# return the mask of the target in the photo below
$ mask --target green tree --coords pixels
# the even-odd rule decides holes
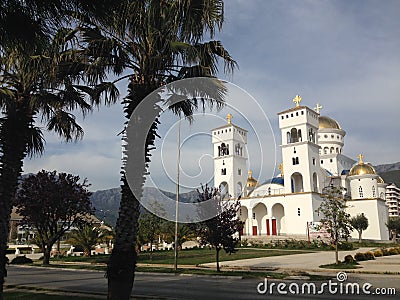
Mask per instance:
[[[240,207],[240,201],[228,201],[220,199],[219,193],[216,189],[212,189],[205,186],[199,194],[199,202],[207,201],[213,198],[215,202],[216,216],[208,220],[199,223],[197,232],[200,239],[200,244],[205,245],[210,244],[216,251],[216,259],[217,271],[220,272],[219,258],[219,254],[222,249],[224,249],[226,253],[230,254],[236,252],[236,247],[240,239],[239,234],[240,231],[243,227],[243,222],[239,219],[238,214]]]
[[[71,244],[75,246],[79,246],[83,248],[83,252],[84,256],[89,257],[91,256],[91,250],[93,250],[95,246],[103,242],[107,242],[109,234],[108,230],[97,227],[93,227],[93,226],[89,224],[85,224],[80,226],[76,229],[71,230],[71,231],[68,235],[67,243]]]
[[[181,250],[183,245],[186,241],[192,240],[196,237],[195,233],[191,227],[187,224],[178,223],[177,238],[177,244],[178,250]],[[164,237],[170,242],[174,243],[175,241],[175,222],[171,222],[168,221],[164,222],[164,226],[162,228],[162,233],[164,233]],[[175,249],[175,244],[174,247]]]
[[[386,225],[388,229],[391,234],[393,242],[396,243],[397,241],[397,236],[400,232],[400,217],[389,217],[388,222]]]
[[[362,241],[362,232],[367,229],[369,225],[368,218],[362,213],[355,216],[350,219],[350,223],[353,228],[356,229],[359,235],[359,243],[363,242]]]
[[[113,102],[118,96],[117,90],[105,83],[98,85],[93,84],[99,77],[103,78],[104,74],[98,71],[94,72],[89,68],[90,62],[84,52],[76,48],[77,44],[77,31],[69,28],[61,28],[52,35],[43,34],[27,47],[22,47],[23,43],[17,47],[13,47],[13,42],[7,48],[2,44],[0,48],[0,105],[3,114],[0,120],[0,145],[1,149],[0,164],[0,228],[1,234],[0,257],[4,257],[6,245],[5,237],[7,237],[9,219],[11,211],[11,203],[15,194],[25,156],[33,156],[42,154],[44,150],[43,128],[54,132],[66,141],[77,141],[83,137],[83,131],[72,113],[76,109],[85,116],[92,108],[93,103],[100,104],[100,99],[104,92],[109,93],[105,99],[108,103]],[[5,267],[4,260],[0,259],[0,284],[4,283]],[[81,86],[85,82],[91,86]],[[89,93],[90,99],[85,97]]]
[[[138,236],[142,244],[146,243],[150,243],[150,260],[152,260],[153,244],[157,237],[160,233],[160,229],[162,224],[162,219],[158,216],[146,210],[144,210],[141,214],[139,218]]]
[[[347,206],[346,204],[345,189],[341,187],[332,186],[328,186],[323,189],[322,194],[323,201],[319,207],[316,211],[317,212],[322,214],[322,217],[320,221],[324,227],[330,235],[332,244],[335,248],[335,260],[336,264],[339,264],[338,251],[338,245],[341,240],[347,240],[350,235],[351,230],[350,219],[350,215],[346,211]]]
[[[90,200],[91,193],[86,189],[89,185],[85,179],[83,183],[79,183],[80,178],[71,174],[41,171],[35,175],[31,175],[22,182],[21,186],[16,195],[15,204],[17,208],[17,213],[23,217],[22,222],[35,228],[42,248],[44,252],[43,264],[48,266],[52,247],[70,228],[86,221],[87,215],[93,213]]]
[[[219,58],[223,60],[226,70],[230,71],[237,65],[219,41],[202,41],[207,36],[213,38],[216,31],[221,29],[223,21],[223,2],[219,0],[175,0],[159,1],[145,0],[143,1],[126,1],[110,15],[110,19],[81,26],[83,35],[87,44],[87,51],[99,65],[110,66],[118,76],[125,70],[129,72],[115,81],[129,77],[128,94],[123,102],[125,115],[128,120],[135,109],[148,95],[159,87],[177,80],[194,77],[208,77],[217,75]],[[115,227],[116,235],[114,247],[107,270],[109,299],[129,299],[133,287],[136,259],[135,247],[139,214],[139,201],[150,161],[150,152],[154,147],[154,142],[157,135],[158,119],[154,123],[147,135],[144,156],[142,147],[134,141],[127,141],[130,148],[130,155],[140,162],[131,175],[133,179],[132,193],[124,174],[122,171],[122,193],[118,219]],[[170,108],[176,113],[190,117],[201,101],[192,98]],[[209,98],[222,99],[221,93],[217,92],[218,96]],[[150,116],[138,116],[138,119],[146,119]],[[160,109],[155,107],[155,116],[159,113]]]

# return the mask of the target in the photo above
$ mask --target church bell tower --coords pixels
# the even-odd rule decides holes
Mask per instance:
[[[232,121],[232,114],[227,114],[227,124],[212,130],[212,141],[214,149],[214,186],[220,190],[223,199],[236,198],[240,196],[245,196],[245,192],[247,177],[247,130],[233,124]]]
[[[281,130],[282,140],[281,147],[282,151],[283,169],[285,176],[284,184],[285,194],[307,192],[319,192],[320,176],[319,147],[317,143],[317,133],[319,124],[318,117],[318,113],[311,109],[305,106],[300,106],[301,98],[298,94],[293,100],[296,106],[282,112],[278,113],[279,119],[279,126]]]

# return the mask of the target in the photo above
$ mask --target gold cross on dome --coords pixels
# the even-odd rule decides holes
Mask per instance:
[[[313,109],[319,114],[320,114],[320,110],[324,107],[318,103],[317,103],[315,108]]]
[[[300,102],[301,102],[302,98],[298,95],[296,95],[294,99],[293,98],[293,102],[297,105],[295,106],[298,107]]]
[[[229,113],[226,118],[227,118],[228,124],[231,124],[232,115]]]
[[[365,157],[361,154],[358,155],[359,161],[360,162],[358,163],[363,164],[363,157]]]

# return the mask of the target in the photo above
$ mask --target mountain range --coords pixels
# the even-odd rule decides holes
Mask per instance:
[[[96,216],[100,219],[113,226],[115,225],[118,215],[119,203],[121,198],[120,187],[93,192],[91,199],[93,205],[96,209]],[[386,183],[394,183],[400,188],[400,162],[391,164],[386,164],[378,165],[374,167],[378,174],[383,178]],[[185,202],[194,202],[197,198],[197,191],[192,191],[190,192],[180,194],[180,201]],[[146,197],[153,198],[157,193],[157,189],[153,187],[145,187],[143,196]],[[160,191],[170,198],[175,199],[175,195],[176,194],[164,191]]]

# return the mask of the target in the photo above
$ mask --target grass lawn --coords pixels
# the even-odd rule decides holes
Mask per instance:
[[[242,259],[275,256],[298,254],[309,252],[307,251],[298,250],[294,251],[287,251],[279,249],[268,250],[258,249],[238,249],[238,251],[230,255],[226,254],[224,250],[220,250],[220,261],[237,260]],[[188,265],[196,265],[206,263],[214,262],[216,253],[215,249],[203,248],[205,249],[191,249],[179,251],[179,264]],[[138,254],[138,263],[153,264],[174,264],[174,251],[170,250],[171,251],[153,251],[153,260],[150,260],[150,252],[144,252]],[[88,258],[82,257],[66,257],[59,259],[51,259],[55,262],[58,260],[65,262],[76,262],[99,263],[107,263],[110,255],[99,255]]]
[[[349,263],[339,262],[339,264],[334,264],[336,263],[330,264],[322,265],[318,266],[321,268],[334,269],[356,269],[361,268],[357,262]]]
[[[220,262],[225,261],[253,258],[286,255],[307,253],[307,251],[286,251],[278,249],[276,250],[244,249],[238,249],[238,251],[229,255],[223,250],[220,251]],[[215,262],[216,257],[216,253],[215,249],[203,248],[205,249],[199,249],[183,250],[179,252],[178,257],[179,264],[190,265],[195,265],[213,262]],[[153,258],[150,262],[150,255],[148,252],[139,254],[138,261],[140,263],[145,263],[170,264],[174,263],[174,251],[161,251],[159,252],[153,252]]]

